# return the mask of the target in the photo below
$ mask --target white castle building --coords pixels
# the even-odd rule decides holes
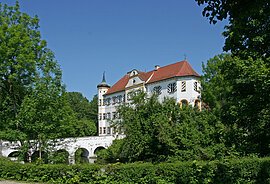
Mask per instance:
[[[97,86],[98,90],[98,113],[99,136],[111,135],[115,135],[117,133],[112,126],[111,122],[119,117],[117,113],[117,106],[124,103],[128,103],[130,99],[132,93],[138,90],[141,90],[145,92],[149,95],[156,93],[160,101],[163,101],[165,97],[169,97],[173,98],[178,102],[180,106],[187,105],[192,105],[190,106],[201,108],[200,93],[200,83],[199,81],[200,75],[194,71],[194,70],[186,60],[179,62],[162,67],[158,66],[155,66],[154,70],[147,72],[142,72],[135,69],[129,72],[125,75],[117,82],[111,87],[107,84],[105,79],[105,75],[103,73],[103,79],[101,83]]]

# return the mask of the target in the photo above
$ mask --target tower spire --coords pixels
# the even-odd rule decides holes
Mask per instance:
[[[105,76],[105,72],[104,70],[102,78],[102,82],[100,84],[99,83],[97,87],[99,88],[100,87],[106,87],[110,88],[111,87],[107,84]]]
[[[103,73],[102,83],[106,83],[105,74],[105,70]]]

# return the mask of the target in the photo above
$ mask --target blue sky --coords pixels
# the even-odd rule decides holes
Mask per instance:
[[[202,7],[199,7],[194,0],[79,0],[21,0],[20,3],[22,11],[32,16],[37,15],[40,20],[40,30],[43,38],[48,42],[48,46],[55,54],[57,60],[60,65],[63,72],[63,81],[66,85],[68,91],[76,91],[80,92],[90,100],[96,93],[96,85],[101,82],[103,71],[106,71],[106,78],[108,83],[112,85],[130,70],[135,69],[143,71],[149,71],[153,69],[156,64],[162,66],[183,60],[186,54],[187,59],[196,71],[201,74],[201,64],[215,55],[222,53],[222,49],[224,42],[222,34],[226,22],[222,22],[215,25],[210,25],[207,19],[202,16]],[[14,5],[15,0],[0,0],[0,2]]]

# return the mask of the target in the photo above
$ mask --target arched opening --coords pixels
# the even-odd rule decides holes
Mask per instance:
[[[94,154],[97,155],[95,154],[101,150],[104,150],[105,148],[101,146],[97,147],[94,151]]]
[[[186,99],[182,99],[180,104],[182,109],[183,108],[184,108],[188,106],[188,101]]]
[[[89,155],[89,151],[87,149],[83,148],[80,148],[76,150],[75,155],[75,163],[77,164],[81,163],[79,164],[88,163],[89,163],[89,158],[88,160]]]
[[[66,150],[62,149],[60,150],[58,150],[52,153],[51,155],[50,162],[52,162],[54,164],[69,164],[69,154]]]
[[[94,155],[91,159],[92,163],[97,163],[102,164],[106,163],[106,162],[103,157],[103,154],[106,153],[101,151],[106,149],[105,148],[101,146],[97,147],[94,151]]]
[[[41,152],[39,151],[35,151],[31,156],[31,162],[39,162],[48,163],[48,154],[46,152],[42,151]]]
[[[13,161],[17,161],[20,155],[20,152],[18,151],[13,151],[15,152],[11,152],[8,156],[9,159]]]

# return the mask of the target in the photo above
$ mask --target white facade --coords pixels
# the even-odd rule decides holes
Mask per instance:
[[[129,72],[121,79],[114,85],[110,88],[107,84],[106,90],[104,87],[98,87],[99,96],[98,94],[100,103],[98,112],[99,112],[98,118],[99,120],[99,136],[113,135],[120,133],[114,130],[113,121],[120,119],[117,113],[117,106],[124,103],[128,103],[130,98],[130,92],[141,90],[145,92],[149,95],[154,93],[158,94],[158,97],[161,102],[163,101],[165,97],[174,98],[180,106],[185,105],[191,105],[192,107],[197,106],[200,110],[201,106],[200,95],[200,88],[199,75],[184,61],[188,67],[184,66],[184,69],[181,62],[173,64],[176,67],[179,66],[179,70],[190,70],[185,73],[185,71],[179,74],[170,74],[171,68],[175,67],[170,65],[163,67],[159,67],[152,71],[148,72],[140,72],[136,70]],[[195,73],[192,75],[189,74],[191,70]],[[162,79],[160,80],[155,80],[154,77]],[[105,80],[103,76],[103,85]],[[172,72],[177,72],[176,69]]]

